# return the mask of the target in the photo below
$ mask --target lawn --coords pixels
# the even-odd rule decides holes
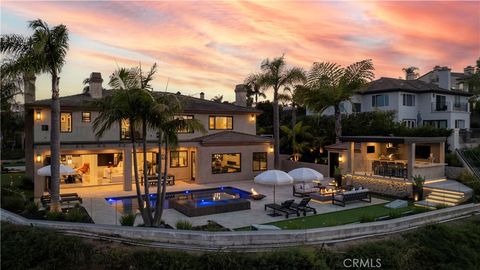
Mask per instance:
[[[11,173],[2,173],[0,177],[0,183],[2,188],[7,188],[7,189],[12,187],[21,189],[24,193],[27,198],[33,198],[33,188],[31,189],[25,189],[23,186],[22,180],[26,173],[22,172],[13,172]]]
[[[332,212],[323,214],[314,215],[268,223],[266,225],[274,225],[283,229],[306,229],[341,225],[365,221],[363,222],[373,221],[377,218],[391,215],[397,217],[399,213],[403,213],[408,211],[412,211],[417,207],[411,206],[404,208],[392,210],[384,207],[385,204],[374,205],[352,209]],[[243,227],[235,230],[250,230],[250,227]]]

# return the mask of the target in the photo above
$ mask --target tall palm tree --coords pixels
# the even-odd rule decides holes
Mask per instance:
[[[310,126],[304,126],[302,121],[298,122],[293,128],[288,127],[287,125],[283,125],[280,127],[282,132],[286,133],[285,142],[291,144],[292,152],[295,161],[299,160],[300,156],[304,151],[308,145],[308,141],[309,141],[314,137],[308,131],[310,128]],[[303,140],[299,140],[299,138],[303,138]]]
[[[52,99],[51,106],[51,131],[50,135],[51,159],[51,196],[52,198],[51,211],[60,211],[59,199],[60,179],[60,118],[59,87],[59,75],[64,64],[69,45],[68,44],[68,30],[66,26],[62,24],[50,28],[47,23],[39,19],[29,22],[29,27],[34,31],[33,35],[29,37],[25,37],[18,35],[3,35],[1,38],[1,52],[11,55],[10,61],[2,63],[4,72],[11,73],[20,73],[25,76],[34,74],[49,73],[51,76]]]
[[[337,64],[328,62],[314,63],[307,76],[307,84],[308,88],[301,94],[301,98],[305,105],[311,109],[319,113],[323,112],[325,109],[333,106],[335,118],[335,132],[337,142],[342,133],[340,103],[350,100],[355,91],[360,89],[366,85],[369,81],[373,80],[374,76],[373,72],[374,68],[371,60],[363,60],[352,64],[344,68]]]
[[[402,71],[404,71],[406,75],[406,78],[407,80],[411,78],[414,79],[418,77],[419,75],[419,73],[415,72],[419,70],[419,68],[414,66],[408,66],[410,67],[402,68]]]
[[[288,86],[284,88],[284,92],[283,94],[279,94],[279,99],[285,101],[290,102],[292,115],[291,118],[291,128],[293,129],[297,123],[296,118],[297,120],[297,113],[296,115],[298,105],[301,105],[302,101],[301,100],[302,93],[308,90],[306,86],[302,84],[298,84],[291,87]]]
[[[155,64],[147,75],[142,77],[142,72],[140,68],[136,67],[128,69],[124,68],[120,68],[113,73],[110,78],[109,84],[113,89],[113,93],[93,103],[99,111],[98,117],[94,120],[93,125],[97,137],[101,137],[108,130],[114,125],[118,124],[125,120],[128,120],[129,126],[130,140],[132,144],[134,175],[137,199],[140,212],[144,221],[145,226],[151,226],[152,222],[149,196],[142,197],[139,179],[137,151],[136,144],[138,140],[136,132],[138,127],[142,127],[142,140],[145,150],[145,140],[146,136],[145,131],[144,118],[147,110],[153,106],[155,100],[151,93],[149,84],[155,71]],[[146,195],[148,195],[148,184],[146,188]],[[144,163],[146,161],[144,156]]]
[[[244,83],[247,87],[247,97],[249,100],[250,106],[252,102],[253,104],[252,96],[254,96],[254,98],[255,106],[258,102],[259,97],[263,98],[267,98],[264,92],[265,90],[260,81],[259,78],[258,74],[251,74],[246,78]]]
[[[283,87],[305,81],[305,74],[303,69],[295,67],[291,68],[287,67],[284,56],[280,56],[271,60],[267,58],[261,63],[261,73],[258,74],[259,78],[259,83],[266,88],[273,88],[273,122],[274,144],[274,163],[276,169],[280,168],[280,160],[279,143],[280,139],[279,130],[279,90]]]

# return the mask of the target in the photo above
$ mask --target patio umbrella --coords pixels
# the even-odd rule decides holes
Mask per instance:
[[[60,175],[72,175],[76,174],[76,171],[72,168],[68,166],[61,164],[60,165]],[[51,167],[52,166],[48,165],[37,170],[37,174],[41,176],[51,176]]]
[[[324,176],[322,174],[315,170],[308,168],[302,167],[304,168],[299,168],[292,170],[288,173],[293,179],[294,182],[303,182],[303,183],[307,182],[311,182],[316,180],[319,181],[324,180]]]
[[[265,185],[269,185],[273,186],[273,190],[274,204],[275,202],[275,187],[278,185],[285,185],[292,184],[293,182],[293,178],[285,172],[284,171],[276,170],[268,170],[258,175],[254,178],[254,182],[260,184]]]

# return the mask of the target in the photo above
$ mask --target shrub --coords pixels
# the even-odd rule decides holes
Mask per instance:
[[[363,214],[360,218],[360,222],[362,223],[366,223],[375,221],[375,217],[370,214]]]
[[[229,231],[229,229],[224,227],[216,222],[211,220],[208,220],[206,225],[198,226],[196,226],[192,228],[193,230],[206,231]]]
[[[121,216],[119,221],[122,226],[134,226],[135,221],[136,217],[136,215],[134,214],[126,214],[122,216]]]
[[[27,176],[23,176],[20,183],[19,188],[26,190],[33,190],[34,188],[34,184],[33,180],[29,177]]]
[[[449,205],[441,203],[438,204],[434,207],[437,209],[442,209],[450,207]]]
[[[65,219],[65,214],[63,212],[59,212],[49,211],[46,214],[46,218],[47,220],[58,221],[64,221]]]
[[[402,211],[398,210],[392,210],[389,212],[389,216],[392,220],[393,219],[397,218],[402,217],[403,213],[402,215]]]
[[[431,210],[425,207],[416,207],[412,209],[413,213],[413,214],[417,214],[424,213],[429,211]]]
[[[3,194],[2,198],[1,199],[1,207],[12,212],[16,213],[20,213],[24,211],[25,209],[26,200],[23,196],[15,194],[11,194],[9,195]]]
[[[180,230],[191,230],[192,228],[193,227],[191,222],[186,220],[178,220],[175,225],[176,228]]]
[[[65,220],[71,222],[87,222],[89,221],[89,217],[87,213],[81,208],[77,206],[76,207],[69,209],[65,215]]]
[[[448,153],[446,154],[445,155],[445,162],[449,165],[447,166],[459,167],[463,167],[463,165],[461,161],[460,161],[455,153]]]
[[[24,209],[23,213],[28,214],[35,215],[39,213],[39,207],[38,203],[32,202],[28,202],[25,207],[25,211]]]
[[[475,178],[475,176],[468,171],[467,170],[463,170],[459,175],[457,179],[458,181],[467,186],[473,189],[476,196],[480,196],[480,182],[479,180]]]

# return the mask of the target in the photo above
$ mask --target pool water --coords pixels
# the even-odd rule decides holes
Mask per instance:
[[[249,199],[251,194],[250,192],[233,187],[228,186],[226,187],[222,187],[203,189],[178,191],[176,192],[166,192],[166,199],[164,203],[164,209],[170,208],[169,199],[179,198],[181,199],[184,197],[189,199],[193,203],[194,207],[206,207],[223,204],[239,199]],[[138,201],[136,196],[124,196],[122,197],[110,197],[106,198],[107,202],[114,207],[122,214],[126,214],[135,213],[138,208]],[[157,199],[156,194],[150,194],[150,204],[154,209]]]

